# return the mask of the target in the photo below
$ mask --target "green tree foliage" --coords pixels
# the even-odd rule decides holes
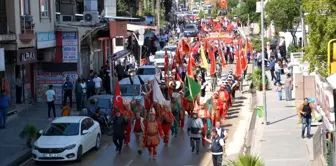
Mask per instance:
[[[295,46],[296,44],[296,37],[295,35],[298,24],[299,26],[300,20],[300,12],[301,0],[270,0],[266,3],[265,7],[266,17],[266,21],[268,25],[269,25],[272,21],[277,30],[284,31],[290,31],[293,38],[294,44]]]
[[[252,23],[254,22],[258,22],[260,19],[260,14],[258,13],[256,13],[256,1],[254,0],[246,0],[237,5],[233,10],[231,14],[231,15],[235,16],[244,24],[245,24],[249,21],[248,20]]]
[[[327,45],[329,40],[336,38],[336,0],[303,0],[303,7],[305,12],[309,14],[305,16],[306,23],[309,27],[309,35],[308,33],[309,45],[305,49],[304,60],[310,63],[310,67],[311,71],[314,71],[316,67],[321,75],[327,76]]]
[[[250,155],[239,155],[238,158],[239,159],[233,160],[228,161],[226,165],[229,166],[265,166],[265,165],[262,159],[259,158],[261,157]]]
[[[218,15],[218,9],[217,8],[213,8],[211,13],[211,17],[214,18],[216,18]]]
[[[205,16],[203,11],[202,8],[199,12],[198,17],[200,18],[204,18],[204,16]]]
[[[236,8],[239,3],[239,0],[228,0],[227,3],[227,8],[230,9]]]

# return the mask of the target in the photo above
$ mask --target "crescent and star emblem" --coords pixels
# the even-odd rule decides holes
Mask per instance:
[[[117,99],[119,98],[123,99],[122,98],[119,94],[117,97],[116,95],[116,101],[119,102],[121,102]]]

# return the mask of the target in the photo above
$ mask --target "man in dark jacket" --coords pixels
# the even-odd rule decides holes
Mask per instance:
[[[123,116],[121,115],[120,110],[117,110],[116,115],[113,120],[113,141],[116,147],[116,151],[120,152],[118,153],[120,154],[122,149],[124,137],[125,126],[127,123],[127,122]]]

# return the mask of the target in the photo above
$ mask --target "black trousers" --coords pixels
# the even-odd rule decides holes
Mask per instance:
[[[220,155],[212,155],[213,166],[222,166],[222,162],[223,158],[221,153]]]
[[[22,103],[21,99],[22,95],[22,87],[16,86],[16,102],[17,104],[21,104]]]
[[[120,152],[121,152],[123,144],[124,138],[124,136],[121,136],[113,135],[113,141],[116,147],[116,150]]]
[[[69,98],[70,102],[70,107],[72,107],[72,92],[67,92],[67,90],[64,94],[63,101],[63,105],[65,105],[67,101],[67,98]]]
[[[274,72],[276,70],[272,69],[270,71],[271,75],[271,79],[272,81],[276,79]]]
[[[94,87],[89,87],[88,86],[87,91],[86,95],[87,93],[87,98],[88,100],[91,96],[95,95],[95,91]]]
[[[200,147],[200,143],[201,139],[200,141],[201,138],[196,138],[190,137],[190,144],[192,149],[195,149],[196,147],[196,152],[199,152]]]
[[[54,101],[50,101],[52,102],[47,102],[48,106],[48,118],[50,118],[50,112],[52,108],[54,117],[55,118],[56,117],[55,106]]]

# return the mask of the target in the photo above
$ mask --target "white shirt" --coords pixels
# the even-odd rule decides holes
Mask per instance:
[[[149,58],[150,63],[151,62],[155,62],[155,56],[154,55],[150,55]]]
[[[222,128],[216,128],[217,133],[220,137],[222,133],[221,134]],[[224,133],[223,133],[225,137],[227,134],[227,133],[225,129],[224,130]]]
[[[80,83],[80,86],[82,87],[82,91],[85,95],[86,91],[86,83],[84,82],[82,83]]]
[[[47,90],[45,94],[46,94],[47,102],[51,102],[54,101],[55,91],[51,89],[50,89],[48,90]]]
[[[93,81],[95,84],[95,88],[100,88],[101,86],[102,79],[99,77],[97,77],[93,79]]]
[[[281,68],[282,69],[278,63],[276,63],[275,66],[275,72],[281,72]]]

